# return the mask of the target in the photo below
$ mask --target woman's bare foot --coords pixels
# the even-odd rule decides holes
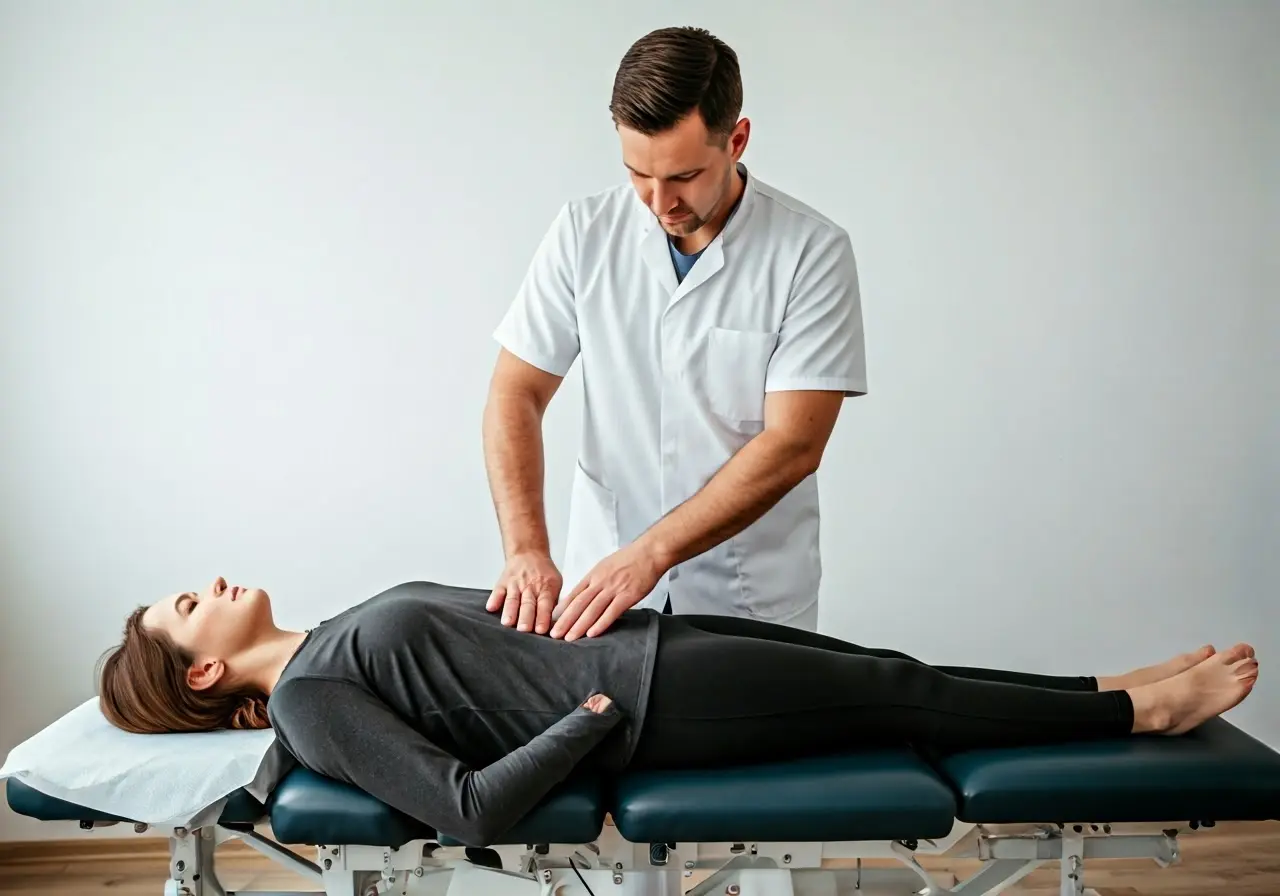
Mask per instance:
[[[1182,734],[1235,707],[1249,694],[1257,680],[1258,666],[1252,646],[1238,643],[1229,650],[1211,656],[1190,668],[1167,679],[1129,689],[1135,712],[1134,733]]]
[[[1127,690],[1165,680],[1185,671],[1214,655],[1215,651],[1212,645],[1205,645],[1197,650],[1185,653],[1159,664],[1143,667],[1118,676],[1102,676],[1097,679],[1099,690]]]

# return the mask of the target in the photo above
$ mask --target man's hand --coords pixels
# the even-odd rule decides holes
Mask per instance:
[[[571,641],[583,636],[594,637],[604,632],[625,611],[631,608],[650,593],[666,570],[665,566],[647,546],[636,542],[612,554],[597,564],[569,595],[551,630],[551,636]]]
[[[552,622],[552,612],[558,600],[563,584],[561,574],[548,554],[531,552],[513,555],[508,561],[495,588],[487,601],[486,608],[490,613],[503,609],[502,625],[515,625],[519,631],[535,631],[539,634],[547,634]]]

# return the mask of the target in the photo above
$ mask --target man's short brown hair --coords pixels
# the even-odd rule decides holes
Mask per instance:
[[[650,136],[669,130],[694,111],[699,112],[711,135],[725,139],[737,122],[741,111],[743,91],[738,59],[734,50],[704,29],[692,27],[670,27],[656,30],[637,40],[624,55],[616,74],[609,108],[615,123]]]

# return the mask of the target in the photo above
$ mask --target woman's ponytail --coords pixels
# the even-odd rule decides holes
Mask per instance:
[[[270,727],[266,701],[258,696],[246,695],[240,697],[239,706],[235,708],[231,716],[227,727],[234,729],[264,729]]]

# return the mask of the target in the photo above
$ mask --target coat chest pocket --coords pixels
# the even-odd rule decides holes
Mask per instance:
[[[734,423],[757,423],[764,420],[764,394],[768,365],[778,340],[778,333],[714,327],[708,332],[705,357],[704,384],[708,405],[715,414]]]

